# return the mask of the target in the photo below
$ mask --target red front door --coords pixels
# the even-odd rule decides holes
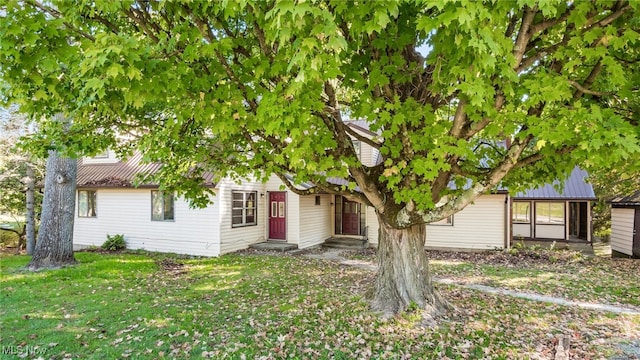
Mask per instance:
[[[286,192],[269,192],[269,239],[286,240]]]
[[[343,198],[344,199],[342,209],[342,234],[355,235],[360,235],[360,204],[357,202],[349,201]]]

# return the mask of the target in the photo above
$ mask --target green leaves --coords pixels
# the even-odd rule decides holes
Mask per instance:
[[[178,171],[181,164],[198,164],[223,176],[250,176],[258,171],[296,174],[296,181],[322,181],[328,176],[339,176],[356,185],[353,174],[360,172],[358,187],[372,191],[361,198],[365,202],[376,197],[394,199],[396,207],[413,201],[418,209],[429,210],[441,196],[462,197],[464,189],[449,189],[447,183],[486,184],[498,165],[505,163],[504,139],[509,138],[522,146],[520,161],[532,156],[537,161],[501,173],[503,183],[516,187],[532,186],[554,177],[579,163],[595,167],[632,160],[639,146],[637,120],[640,71],[635,60],[640,57],[636,4],[621,10],[607,2],[497,2],[489,4],[474,1],[438,2],[370,2],[356,6],[337,0],[320,4],[283,0],[268,4],[257,2],[134,3],[101,1],[88,7],[84,2],[53,2],[40,9],[19,1],[7,1],[0,27],[0,74],[7,85],[6,99],[20,104],[34,119],[63,111],[75,119],[75,136],[61,138],[58,132],[47,133],[72,148],[87,151],[93,137],[126,153],[136,149]],[[352,136],[335,123],[347,120],[364,120],[384,161],[382,165],[358,161],[350,146]],[[195,194],[198,190],[193,182],[183,184],[184,193]],[[528,22],[526,36],[519,36],[524,22]],[[179,187],[178,177],[170,177],[172,184]]]

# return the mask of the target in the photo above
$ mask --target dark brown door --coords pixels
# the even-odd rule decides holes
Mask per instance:
[[[639,257],[640,259],[640,209],[635,209],[634,229],[633,230],[633,238],[632,253],[634,257]]]
[[[342,234],[356,235],[360,235],[360,205],[358,202],[354,202],[344,199],[342,210]]]
[[[286,240],[286,192],[269,192],[269,239]]]

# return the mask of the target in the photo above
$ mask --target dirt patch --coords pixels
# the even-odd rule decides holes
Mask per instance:
[[[186,273],[185,265],[183,263],[177,262],[173,259],[169,258],[164,258],[156,260],[156,264],[160,270],[164,272],[174,276],[178,276],[182,275]]]

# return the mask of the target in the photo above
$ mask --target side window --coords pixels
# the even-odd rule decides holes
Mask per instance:
[[[104,151],[96,154],[91,158],[96,159],[105,159],[109,157],[109,151],[107,150]]]
[[[96,207],[97,203],[97,196],[96,191],[92,190],[78,190],[78,217],[96,217],[97,215]]]
[[[167,221],[174,220],[174,199],[173,194],[169,193],[165,193],[161,191],[153,190],[155,191],[151,191],[152,213],[152,221]]]
[[[239,227],[257,225],[257,191],[232,191],[232,227]]]
[[[536,224],[544,224],[557,225],[564,224],[565,220],[565,212],[564,203],[556,202],[536,202],[535,208],[536,216]]]
[[[530,202],[513,202],[512,219],[513,223],[517,223],[528,224],[530,223],[530,217],[531,209]]]

